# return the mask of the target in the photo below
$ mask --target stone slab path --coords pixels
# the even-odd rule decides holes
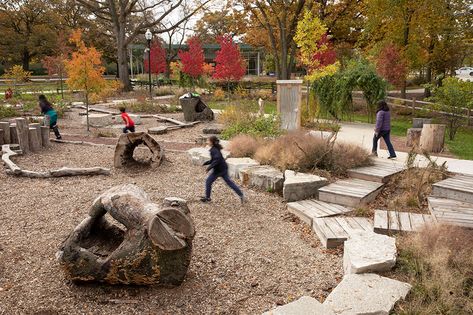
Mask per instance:
[[[244,168],[240,170],[239,178],[241,179],[243,185],[252,187],[269,192],[275,192],[281,194],[283,190],[284,176],[282,172],[275,168],[267,165],[260,166],[253,166]]]
[[[365,205],[370,202],[373,201],[380,192],[384,184],[375,182],[357,179],[348,179],[346,180],[340,180],[319,189],[319,200],[351,207],[357,207]]]
[[[473,228],[473,203],[468,203],[456,200],[434,197],[429,197],[428,200],[429,209],[436,222],[443,223],[453,225],[466,227]]]
[[[389,211],[381,210],[375,210],[374,219],[374,232],[387,235],[402,232],[417,232],[421,230],[426,224],[434,224],[434,219],[431,215],[425,214],[421,214],[406,212]]]
[[[377,275],[368,273],[369,274],[346,274],[341,282],[329,295],[323,304],[330,307],[336,315],[364,315],[368,314],[389,315],[396,302],[405,298],[411,288],[409,284]]]
[[[333,216],[350,212],[353,210],[340,205],[332,204],[317,200],[313,199],[305,200],[287,203],[288,211],[294,214],[298,217],[304,222],[310,226],[312,226],[312,222],[314,218],[319,218]]]
[[[473,176],[461,175],[457,175],[447,179],[434,184],[433,183],[433,188],[432,195],[436,197],[446,198],[450,199],[464,202],[473,203]]]
[[[391,177],[401,172],[406,169],[404,165],[400,163],[392,161],[384,161],[380,159],[376,159],[374,162],[374,165],[358,168],[348,170],[348,175],[353,178],[370,181],[383,183],[387,183]]]
[[[329,307],[324,305],[313,298],[308,296],[304,296],[299,299],[295,301],[282,306],[280,306],[270,311],[263,313],[263,315],[336,315]]]
[[[373,231],[373,226],[372,222],[369,218],[359,217],[328,217],[324,218],[313,218],[312,228],[319,238],[322,244],[326,248],[334,248],[344,243],[349,238],[351,234],[357,230]]]
[[[318,192],[320,188],[328,184],[328,180],[324,177],[320,177],[316,175],[297,172],[290,170],[286,170],[284,174],[285,179],[283,189],[283,196],[285,200],[289,202],[307,199],[314,197],[318,197]]]

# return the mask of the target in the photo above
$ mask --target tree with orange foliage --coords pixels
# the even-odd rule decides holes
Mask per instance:
[[[70,42],[76,46],[76,51],[73,52],[70,60],[66,60],[65,65],[68,76],[67,83],[70,89],[84,90],[85,95],[87,122],[87,129],[89,132],[89,97],[91,93],[97,93],[106,87],[106,80],[102,77],[106,67],[102,66],[101,53],[93,47],[87,47],[82,39],[82,34],[81,30],[75,30],[70,37]]]

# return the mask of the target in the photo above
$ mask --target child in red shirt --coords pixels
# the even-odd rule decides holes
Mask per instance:
[[[125,127],[123,128],[123,132],[126,133],[129,131],[133,133],[135,132],[135,126],[134,122],[126,112],[126,108],[124,107],[120,107],[121,116],[123,120],[125,123]]]

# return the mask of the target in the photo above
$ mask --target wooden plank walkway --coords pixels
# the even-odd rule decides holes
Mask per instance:
[[[389,211],[381,210],[375,210],[374,219],[374,232],[387,235],[402,232],[415,232],[419,231],[427,224],[434,224],[434,219],[431,215],[425,214],[421,214],[406,212]]]
[[[323,187],[319,189],[319,200],[326,202],[338,204],[350,207],[356,207],[364,205],[374,200],[381,190],[384,184],[376,182],[368,181],[357,179],[349,179],[345,180],[341,180]]]
[[[434,184],[433,187],[432,196],[460,201],[464,202],[473,203],[473,176],[463,175],[458,175],[447,179]]]
[[[387,183],[390,178],[406,169],[406,168],[403,164],[392,161],[388,161],[388,162],[377,159],[374,163],[374,165],[352,169],[348,170],[348,175],[353,178],[364,180],[377,182],[382,183]]]
[[[428,200],[429,209],[432,214],[434,218],[437,222],[442,223],[453,225],[466,227],[473,228],[473,203],[468,203],[449,199],[433,197],[429,197]]]
[[[317,200],[301,200],[303,201],[291,202],[287,204],[288,211],[294,214],[311,227],[312,227],[312,222],[314,218],[326,217],[333,216],[350,212],[353,210],[340,205],[327,203]]]
[[[353,231],[358,230],[373,231],[373,226],[372,222],[369,218],[359,217],[326,217],[324,218],[314,218],[312,228],[319,238],[322,244],[326,248],[334,248],[343,244],[344,241],[347,240]]]

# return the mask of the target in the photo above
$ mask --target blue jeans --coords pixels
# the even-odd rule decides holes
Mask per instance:
[[[135,128],[134,126],[130,126],[130,127],[125,126],[123,129],[123,133],[128,133],[128,131],[129,131],[133,133],[135,132]]]
[[[396,153],[395,152],[392,144],[390,140],[390,130],[386,130],[388,131],[381,131],[377,134],[374,135],[373,140],[373,145],[372,152],[375,153],[377,152],[377,148],[379,139],[382,138],[383,138],[389,151],[390,157],[396,157]]]
[[[239,187],[231,180],[227,172],[216,174],[212,171],[206,180],[205,187],[206,185],[206,198],[210,200],[211,194],[212,184],[219,178],[217,177],[221,177],[230,188],[235,191],[235,192],[239,197],[243,197],[243,194]]]

